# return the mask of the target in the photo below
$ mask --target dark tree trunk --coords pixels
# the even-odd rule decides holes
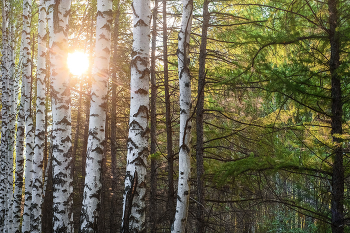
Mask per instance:
[[[157,26],[158,1],[159,0],[155,0],[155,6],[153,10],[153,19],[152,42],[151,66],[151,110],[151,133],[150,131],[151,139],[151,149],[150,153],[152,155],[156,153],[156,99],[157,95],[156,76],[155,66],[156,58],[155,54],[156,50]],[[151,182],[150,205],[150,214],[151,232],[154,233],[156,232],[157,210],[156,198],[157,188],[157,170],[156,172],[157,164],[157,160],[153,155],[151,158]]]
[[[112,78],[112,85],[111,90],[112,94],[111,105],[111,129],[110,133],[111,137],[111,158],[112,180],[111,202],[110,217],[110,232],[116,232],[118,228],[117,225],[117,221],[116,217],[118,208],[116,204],[117,202],[117,186],[118,182],[117,173],[117,157],[116,153],[117,149],[116,134],[117,130],[116,123],[116,113],[117,95],[116,91],[117,83],[117,61],[118,55],[117,51],[118,47],[119,27],[120,8],[118,7],[116,14],[114,25],[114,33],[113,37],[114,41],[113,57],[112,60],[113,64],[110,66],[114,68],[113,69],[111,80]],[[119,0],[117,2],[119,7]]]
[[[46,169],[48,169],[48,173],[47,171],[48,176],[44,178],[47,178],[46,185],[46,190],[43,190],[45,194],[44,197],[42,207],[42,214],[43,212],[42,221],[42,231],[48,233],[52,233],[53,231],[53,213],[52,209],[53,203],[53,181],[52,160],[53,159],[49,158],[47,160],[47,165]],[[50,146],[48,157],[53,157],[52,156],[52,143]]]
[[[75,132],[75,136],[74,143],[72,150],[72,158],[71,175],[73,178],[74,180],[74,175],[76,155],[78,145],[80,134],[80,123],[81,119],[82,101],[82,80],[80,84],[79,101],[79,105],[77,115],[77,124]]]
[[[328,0],[329,18],[329,36],[331,48],[331,55],[329,63],[330,65],[331,80],[332,86],[331,90],[332,102],[332,116],[331,120],[332,132],[331,130],[332,135],[336,134],[339,136],[333,136],[334,147],[333,156],[333,165],[332,188],[331,214],[332,216],[332,233],[344,233],[344,209],[343,205],[344,201],[344,177],[343,156],[342,141],[339,135],[342,134],[342,113],[343,115],[342,107],[341,84],[338,72],[337,74],[340,63],[340,49],[339,32],[337,32],[338,23],[339,19],[337,9],[338,0]]]
[[[173,176],[173,152],[172,147],[173,149],[172,140],[172,124],[170,108],[169,80],[168,69],[168,65],[167,42],[167,19],[166,0],[163,0],[163,51],[164,73],[164,83],[165,93],[166,115],[166,122],[167,144],[167,149],[168,171],[168,181],[167,200],[167,204],[166,204],[168,215],[170,229],[172,224],[175,213],[174,189]]]
[[[203,120],[204,98],[205,76],[206,55],[207,37],[207,32],[209,21],[210,16],[208,10],[209,0],[204,0],[203,9],[203,18],[202,33],[200,49],[199,64],[198,90],[197,92],[198,100],[196,112],[196,126],[197,142],[196,149],[197,171],[197,197],[198,201],[197,206],[197,233],[205,233],[204,212],[204,185],[203,176],[204,172],[203,159],[203,133],[204,135],[203,126]]]

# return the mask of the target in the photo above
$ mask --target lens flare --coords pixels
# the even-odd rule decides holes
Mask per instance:
[[[80,75],[85,72],[88,68],[89,66],[89,62],[88,55],[84,54],[86,53],[76,51],[78,52],[70,53],[69,52],[67,62],[70,72],[74,75]]]

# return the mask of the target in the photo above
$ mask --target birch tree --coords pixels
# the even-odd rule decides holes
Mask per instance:
[[[151,19],[150,8],[150,0],[134,0],[132,4],[133,12],[133,45],[132,50],[130,94],[131,98],[130,105],[129,136],[127,141],[128,147],[125,183],[123,211],[123,216],[121,232],[140,232],[145,231],[145,217],[146,175],[147,157],[149,153],[148,146],[148,138],[149,132],[148,123],[149,101],[149,53],[150,23]]]
[[[1,114],[2,118],[1,137],[1,156],[0,160],[1,164],[0,177],[2,181],[0,187],[0,231],[3,232],[5,227],[6,208],[7,204],[7,180],[5,179],[7,176],[6,170],[7,164],[7,140],[6,136],[8,107],[7,103],[8,97],[8,77],[7,73],[8,67],[8,32],[9,18],[8,20],[9,5],[7,1],[2,1],[2,62],[1,66],[2,84],[2,107]]]
[[[43,182],[42,184],[43,176],[43,164],[45,136],[45,103],[46,97],[45,93],[46,59],[46,9],[44,0],[40,0],[39,5],[38,39],[37,80],[36,112],[36,123],[35,138],[34,153],[32,175],[32,184],[33,188],[32,197],[31,209],[32,213],[31,220],[31,232],[42,232],[41,227],[42,211],[41,204],[42,206]]]
[[[174,222],[171,231],[173,233],[177,232],[184,233],[186,227],[188,211],[190,190],[189,184],[190,172],[190,135],[191,124],[190,120],[191,100],[191,83],[189,69],[189,44],[192,20],[192,16],[193,0],[183,0],[183,9],[181,26],[178,38],[178,67],[179,77],[180,99],[180,125],[179,148],[179,172],[178,189],[176,210]]]
[[[24,205],[22,227],[22,232],[30,232],[30,211],[32,190],[31,179],[33,148],[34,135],[33,134],[33,122],[31,112],[31,58],[30,33],[31,18],[31,14],[32,0],[23,0],[23,19],[22,42],[22,46],[23,50],[22,54],[23,58],[22,81],[24,84],[24,90],[22,94],[21,98],[24,98],[25,131],[26,156],[25,171],[25,192]]]
[[[63,1],[50,1],[48,14],[53,14],[49,16],[50,56],[51,92],[52,98],[52,142],[53,148],[52,157],[53,179],[53,228],[54,232],[73,232],[73,225],[72,202],[73,195],[72,179],[70,171],[71,161],[71,110],[70,103],[69,72],[66,64],[68,53],[68,19],[71,1],[69,0]]]
[[[88,146],[86,160],[86,171],[83,202],[81,217],[81,232],[97,232],[97,222],[99,214],[99,206],[102,186],[101,181],[101,167],[105,145],[105,130],[107,99],[107,86],[109,74],[109,67],[111,40],[112,6],[112,0],[98,0],[97,5],[96,41],[95,52],[95,58],[92,73],[93,80],[92,81],[89,129]]]

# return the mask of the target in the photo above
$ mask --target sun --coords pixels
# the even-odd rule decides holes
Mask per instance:
[[[89,62],[88,55],[82,52],[76,51],[77,52],[69,53],[68,56],[67,61],[68,67],[70,71],[73,75],[80,75],[82,74],[87,70],[89,66]]]

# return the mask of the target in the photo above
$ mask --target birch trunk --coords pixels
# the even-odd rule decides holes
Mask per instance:
[[[24,102],[24,98],[21,98],[20,103],[17,120],[16,144],[16,160],[15,183],[15,188],[13,196],[14,196],[13,205],[13,231],[18,232],[20,228],[21,212],[22,195],[23,187],[23,183],[24,159],[23,155],[24,151],[24,141],[25,125]],[[22,59],[20,59],[19,63],[18,73],[22,68]],[[24,84],[22,81],[21,92],[22,94],[24,91]],[[21,52],[19,56],[23,57]],[[20,50],[23,51],[22,46]],[[19,80],[20,76],[18,79]]]
[[[7,232],[12,232],[13,214],[12,204],[13,200],[13,168],[15,133],[16,114],[17,100],[17,83],[15,79],[14,46],[15,38],[14,34],[14,30],[15,26],[10,24],[8,42],[8,53],[7,57],[8,61],[7,73],[8,83],[8,107],[9,111],[7,115],[7,131],[6,135],[7,139],[7,192],[6,197],[7,201],[6,214],[6,220],[5,224],[7,228]],[[10,5],[10,9],[12,9],[12,5]]]
[[[9,91],[8,90],[8,66],[8,23],[9,19],[8,18],[9,6],[7,1],[2,1],[2,18],[3,16],[2,25],[2,65],[1,69],[2,75],[2,110],[1,114],[2,118],[1,137],[1,152],[0,163],[1,161],[0,179],[4,182],[1,182],[0,191],[0,231],[4,232],[5,228],[5,224],[7,201],[7,197],[6,199],[7,191],[7,186],[8,186],[6,178],[7,178],[6,167],[7,169],[7,139],[6,135],[7,125],[7,115],[9,108],[7,104]]]
[[[71,172],[71,122],[70,94],[69,83],[69,72],[66,64],[68,53],[68,37],[67,33],[68,27],[68,18],[71,2],[70,0],[63,1],[51,1],[49,7],[49,23],[50,49],[51,88],[52,100],[52,116],[53,120],[52,133],[52,138],[53,152],[52,157],[53,179],[53,232],[73,232],[73,216],[72,212],[73,194],[73,190]]]
[[[42,210],[43,180],[43,162],[45,142],[45,105],[46,95],[45,91],[46,61],[46,11],[45,4],[44,0],[40,0],[39,7],[38,37],[38,48],[37,71],[37,86],[36,109],[36,120],[35,141],[34,150],[32,182],[33,182],[33,187],[31,209],[32,213],[31,220],[31,232],[33,233],[37,232],[38,233],[42,232],[41,227],[42,214]]]
[[[23,56],[22,81],[24,84],[24,90],[22,94],[21,98],[24,98],[25,131],[26,156],[25,169],[25,192],[24,205],[22,227],[22,232],[30,232],[30,216],[31,196],[32,192],[31,173],[32,167],[33,145],[34,138],[33,131],[33,123],[31,113],[31,55],[30,36],[31,12],[32,0],[23,0],[23,23],[22,40]]]
[[[129,129],[127,163],[126,169],[123,211],[123,216],[121,232],[142,232],[146,231],[145,226],[145,215],[146,177],[147,158],[149,154],[148,145],[149,130],[148,125],[149,99],[149,53],[150,23],[151,19],[150,8],[150,0],[134,0],[132,5],[133,11],[133,48],[131,66],[131,73],[130,94],[131,98],[130,105],[130,114]]]
[[[97,232],[97,224],[99,215],[99,211],[102,184],[101,183],[101,166],[105,144],[105,129],[107,98],[107,86],[109,74],[110,47],[111,45],[111,32],[110,34],[112,19],[112,0],[99,0],[97,4],[96,45],[95,54],[95,58],[92,73],[93,80],[92,81],[91,98],[88,145],[86,161],[86,174],[85,179],[83,203],[81,215],[81,232]]]
[[[181,26],[178,38],[178,67],[179,77],[180,99],[180,126],[179,159],[179,172],[178,189],[176,210],[174,222],[171,231],[172,233],[178,232],[183,233],[185,231],[187,220],[190,190],[189,184],[190,174],[190,144],[191,124],[190,120],[191,100],[191,83],[189,69],[189,46],[192,18],[192,14],[193,0],[183,0],[183,10]]]

